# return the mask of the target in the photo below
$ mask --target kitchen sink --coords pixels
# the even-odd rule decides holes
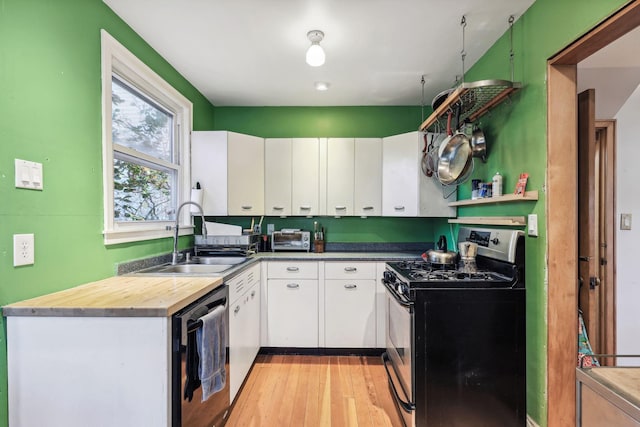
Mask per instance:
[[[218,275],[240,265],[249,259],[246,257],[193,257],[190,261],[177,264],[163,264],[144,269],[133,273],[139,275],[174,275],[178,274],[193,275]]]

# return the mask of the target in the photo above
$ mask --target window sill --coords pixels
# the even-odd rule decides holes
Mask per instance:
[[[114,245],[124,243],[136,242],[164,238],[172,238],[174,234],[173,230],[159,229],[152,230],[146,229],[129,229],[131,230],[119,231],[104,231],[103,233],[105,245]],[[194,234],[193,225],[180,225],[179,234],[181,236]]]

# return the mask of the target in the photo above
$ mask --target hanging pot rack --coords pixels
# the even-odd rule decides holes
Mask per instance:
[[[464,61],[466,54],[464,47],[464,29],[466,25],[466,19],[463,15],[461,23],[463,30],[463,47],[461,53],[463,72],[462,81],[450,95],[433,112],[420,126],[419,130],[423,132],[434,130],[435,123],[441,127],[449,111],[454,111],[457,107],[460,111],[460,122],[468,121],[474,122],[494,107],[506,100],[513,93],[522,87],[522,83],[505,80],[485,80],[470,82],[464,82]],[[514,16],[509,17],[511,44],[509,59],[511,68],[511,78],[513,81],[513,28]]]

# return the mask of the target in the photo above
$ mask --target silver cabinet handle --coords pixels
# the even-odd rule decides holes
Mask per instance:
[[[252,208],[252,206],[250,205],[245,205],[241,206],[241,209],[244,210],[251,210]]]
[[[366,206],[361,209],[365,210],[372,210],[375,208],[372,206]]]
[[[357,285],[353,284],[346,284],[345,283],[344,288],[348,290],[352,290],[357,288]]]
[[[335,206],[335,209],[338,210],[345,210],[347,209],[346,206]]]
[[[300,206],[300,210],[311,210],[311,206]]]
[[[403,206],[395,206],[394,209],[398,211],[400,210],[404,210],[406,208]]]
[[[240,310],[240,306],[236,306],[234,310],[234,314],[237,314]]]
[[[297,289],[301,286],[299,284],[295,283],[290,283],[286,285],[288,287],[286,288],[293,289]]]
[[[273,210],[277,210],[279,211],[284,210],[284,207],[279,206],[275,206],[274,205]]]
[[[287,269],[286,270],[290,272],[295,272],[299,271],[299,268],[297,267],[287,267]]]
[[[255,296],[255,291],[252,291],[251,294],[251,298],[254,298]]]
[[[356,272],[357,270],[357,268],[355,267],[345,267],[344,270],[346,272]]]

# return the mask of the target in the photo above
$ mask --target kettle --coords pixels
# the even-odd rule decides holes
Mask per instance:
[[[436,245],[437,250],[429,250],[422,255],[423,259],[433,264],[446,265],[451,265],[456,263],[457,253],[451,251],[447,251],[447,243],[445,235],[441,235]]]

